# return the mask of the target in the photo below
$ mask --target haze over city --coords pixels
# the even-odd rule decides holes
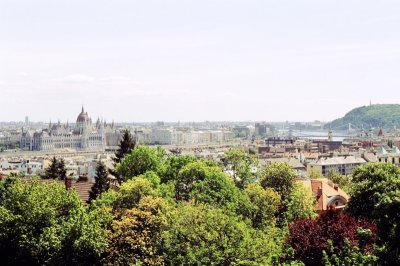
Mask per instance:
[[[0,0],[0,86],[2,111],[0,121],[23,120],[27,114],[34,121],[74,120],[83,103],[95,120],[99,116],[110,121],[179,121],[230,120],[305,121],[316,120],[328,121],[342,116],[354,107],[375,103],[398,103],[400,82],[400,2],[396,1],[230,1],[100,1]]]

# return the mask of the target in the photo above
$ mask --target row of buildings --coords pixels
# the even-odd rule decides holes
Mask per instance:
[[[50,124],[45,128],[40,130],[28,129],[22,129],[20,136],[20,147],[22,150],[37,151],[51,151],[63,149],[82,150],[94,150],[103,151],[108,148],[115,148],[121,139],[123,128],[114,127],[114,123],[109,124],[99,119],[94,123],[82,106],[82,109],[73,125],[60,123]],[[206,129],[202,130],[185,127],[165,127],[164,126],[149,128],[128,128],[132,133],[138,142],[143,144],[166,145],[188,145],[214,143],[228,142],[234,140],[234,132],[226,129],[211,129],[213,130]]]
[[[0,158],[0,174],[7,176],[11,174],[22,175],[25,177],[39,176],[43,175],[51,163],[51,157],[47,156],[42,157],[20,158],[16,157],[12,158]],[[86,176],[90,182],[94,182],[96,171],[98,161],[102,161],[108,168],[113,168],[113,162],[111,156],[105,153],[100,153],[93,156],[83,156],[79,155],[75,156],[57,156],[55,157],[63,158],[65,163],[66,175],[75,177]]]
[[[20,141],[20,147],[23,150],[38,151],[50,151],[60,149],[87,150],[104,150],[106,146],[115,145],[121,134],[115,130],[112,125],[107,124],[99,119],[97,120],[96,124],[93,124],[92,120],[82,106],[82,111],[78,116],[74,126],[70,126],[68,122],[65,124],[58,123],[54,124],[49,123],[49,127],[39,131],[31,130],[22,130]]]
[[[234,134],[232,131],[224,130],[200,130],[168,128],[155,128],[151,130],[150,137],[150,143],[160,145],[187,145],[198,144],[215,143],[228,142],[234,140]]]
[[[334,141],[331,136],[326,139],[315,139],[283,138],[269,138],[265,140],[265,143],[257,146],[258,155],[261,164],[266,165],[278,161],[288,162],[298,172],[300,176],[306,176],[315,175],[326,176],[333,170],[343,175],[351,175],[355,168],[368,162],[385,162],[394,164],[400,166],[400,138],[392,135],[385,136],[381,129],[373,137],[369,136],[348,138],[341,141]]]

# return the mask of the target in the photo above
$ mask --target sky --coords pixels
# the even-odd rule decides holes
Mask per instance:
[[[374,103],[400,103],[400,1],[344,0],[329,1],[313,0],[241,0],[145,0],[0,0],[0,121],[19,121],[28,116],[31,121],[74,121],[83,106],[92,118],[129,122],[154,121],[311,121],[316,120],[329,121],[342,116],[353,108]]]

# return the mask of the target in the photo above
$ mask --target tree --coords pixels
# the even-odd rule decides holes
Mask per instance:
[[[351,266],[355,265],[362,266],[366,266],[377,265],[377,261],[378,259],[375,255],[371,254],[365,254],[356,246],[352,246],[346,238],[343,248],[339,250],[335,249],[331,240],[328,240],[328,249],[323,251],[323,265],[330,266]]]
[[[268,187],[274,189],[281,197],[282,201],[285,201],[288,196],[291,192],[294,186],[294,182],[297,175],[290,165],[287,163],[276,162],[269,165],[264,170],[261,175],[261,185],[264,189]]]
[[[189,198],[194,200],[195,203],[206,203],[212,206],[228,210],[234,212],[239,211],[239,205],[245,196],[243,192],[236,187],[235,184],[229,176],[221,171],[220,169],[216,170],[217,168],[212,167],[209,171],[208,170],[204,179],[193,183],[193,187],[189,194]]]
[[[172,156],[168,156],[165,162],[165,168],[160,169],[160,173],[161,183],[167,183],[170,181],[175,181],[177,177],[180,170],[185,166],[190,163],[197,161],[197,157],[185,155],[181,156],[177,156],[173,155]]]
[[[303,218],[296,220],[289,225],[289,234],[287,238],[287,242],[295,251],[295,258],[300,260],[307,265],[322,265],[323,251],[329,251],[329,240],[332,241],[333,249],[336,254],[345,247],[346,239],[352,247],[356,247],[364,254],[370,254],[376,238],[376,226],[365,220],[357,221],[354,217],[332,208],[332,209],[322,212],[316,220],[309,218]]]
[[[164,265],[163,251],[160,246],[161,238],[161,234],[166,224],[166,220],[163,211],[164,201],[160,198],[155,198],[147,196],[140,199],[138,206],[132,209],[128,209],[121,212],[114,220],[108,234],[108,246],[103,263],[106,265]]]
[[[107,244],[106,240],[105,229],[110,217],[102,208],[89,210],[84,206],[75,190],[66,190],[64,186],[56,183],[46,184],[39,184],[37,180],[30,182],[23,182],[18,180],[12,184],[8,184],[7,193],[3,195],[3,199],[0,203],[0,253],[2,264],[7,265],[95,265],[99,263],[101,255]]]
[[[165,255],[165,261],[167,265],[271,265],[272,257],[280,252],[280,248],[274,241],[277,232],[272,228],[265,232],[254,229],[236,217],[227,215],[220,209],[201,204],[196,205],[184,204],[167,214],[167,227],[163,235],[163,240],[162,244]]]
[[[65,163],[64,159],[56,159],[55,155],[51,160],[51,162],[48,168],[46,168],[44,177],[42,178],[49,179],[59,179],[63,180],[66,178],[66,174]]]
[[[129,154],[127,154],[121,162],[116,165],[116,171],[118,175],[117,177],[120,184],[136,176],[143,174],[148,171],[152,171],[157,172],[162,165],[164,160],[164,150],[160,149],[155,149],[148,147],[143,146],[132,150]]]
[[[272,189],[268,188],[264,189],[258,184],[249,184],[245,190],[247,196],[251,204],[250,209],[248,216],[251,219],[253,228],[261,229],[274,224],[275,220],[275,215],[278,209],[280,202],[280,196]]]
[[[308,174],[309,178],[313,179],[317,179],[324,178],[324,177],[321,172],[316,169],[310,169],[308,172]]]
[[[327,178],[331,180],[333,183],[337,185],[342,189],[347,192],[349,191],[349,189],[351,182],[349,177],[344,175],[339,174],[335,169],[333,169],[328,172]]]
[[[287,219],[288,201],[288,197],[290,196],[295,185],[295,179],[297,175],[295,171],[291,167],[288,163],[277,162],[271,164],[267,166],[261,174],[260,183],[263,188],[270,188],[275,190],[279,195],[281,199],[281,204],[278,211],[277,215],[277,219],[278,225],[282,226],[288,223]]]
[[[234,179],[235,183],[238,187],[243,189],[247,184],[255,182],[256,177],[256,173],[252,171],[257,165],[256,160],[249,154],[242,150],[238,149],[231,149],[225,153],[224,164],[227,170],[231,171]]]
[[[287,200],[287,205],[286,218],[289,223],[296,220],[300,218],[317,218],[316,208],[316,204],[315,199],[310,190],[306,188],[303,184],[296,183]]]
[[[64,180],[66,177],[66,175],[65,162],[63,158],[62,158],[58,160],[56,164],[57,174],[57,175],[59,179]]]
[[[136,207],[139,203],[142,198],[146,196],[157,196],[157,192],[153,184],[149,179],[138,177],[132,180],[129,180],[121,185],[117,194],[114,198],[112,205],[114,209],[130,209]]]
[[[96,170],[95,181],[94,185],[93,185],[91,190],[89,193],[89,203],[94,200],[98,197],[104,192],[108,190],[110,187],[110,183],[108,177],[108,173],[107,169],[105,165],[102,161],[99,160],[97,164]]]
[[[125,155],[130,153],[132,149],[135,149],[136,145],[136,141],[128,129],[126,129],[123,131],[123,135],[122,139],[119,144],[119,147],[115,154],[115,158],[113,159],[115,163],[116,164],[121,162]]]
[[[58,177],[58,161],[55,156],[51,159],[50,164],[47,168],[46,167],[44,178],[49,179],[57,179]]]
[[[395,265],[400,264],[400,168],[389,163],[379,163],[373,164],[369,163],[355,169],[352,180],[353,184],[350,193],[351,197],[347,206],[347,211],[358,218],[366,218],[371,219],[378,225],[378,239],[381,246],[381,253],[379,254],[380,264]]]
[[[196,162],[190,163],[181,169],[176,178],[175,186],[176,196],[176,200],[190,201],[190,194],[193,189],[194,184],[205,179],[209,172],[214,170],[217,171],[222,171],[217,167],[212,168],[208,166],[202,161],[198,161]]]

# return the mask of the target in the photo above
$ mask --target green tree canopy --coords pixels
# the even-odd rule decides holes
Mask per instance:
[[[252,222],[253,227],[256,228],[261,229],[275,224],[275,216],[278,210],[280,203],[280,196],[272,189],[268,188],[264,189],[258,184],[249,184],[245,190],[247,196],[251,204],[249,212],[249,216]]]
[[[163,234],[163,247],[167,265],[270,265],[273,256],[280,253],[280,247],[274,243],[275,231],[271,230],[267,233],[255,230],[244,222],[234,217],[226,215],[221,209],[215,209],[202,204],[198,205],[184,205],[169,214],[168,219],[168,227]]]
[[[236,187],[230,176],[212,167],[206,174],[205,178],[194,183],[191,191],[189,194],[189,198],[193,199],[197,203],[206,203],[213,206],[221,208],[225,208],[234,212],[239,211],[239,205],[244,197],[244,193]]]
[[[357,168],[354,172],[352,181],[353,183],[350,193],[351,198],[347,206],[347,211],[357,217],[373,219],[378,227],[378,234],[379,240],[383,246],[381,256],[380,254],[381,263],[391,265],[396,265],[400,264],[400,167],[387,163],[378,163],[374,164],[370,163]]]
[[[333,183],[337,185],[342,189],[347,192],[349,191],[351,183],[350,177],[348,176],[342,175],[339,173],[334,169],[333,169],[328,172],[327,178],[331,180]]]
[[[298,219],[303,218],[316,218],[317,216],[316,209],[316,205],[315,198],[310,190],[306,188],[302,183],[296,183],[287,200],[287,205],[286,218],[289,223]]]
[[[108,232],[108,246],[103,263],[106,265],[164,265],[163,251],[161,248],[161,234],[166,225],[166,221],[163,210],[165,204],[161,198],[156,198],[149,196],[143,196],[140,200],[135,208],[125,210],[118,214],[112,223],[111,229]]]
[[[224,163],[226,170],[232,171],[233,177],[236,184],[239,188],[244,188],[248,184],[252,183],[256,180],[257,174],[252,170],[257,168],[257,162],[255,158],[248,153],[242,150],[238,149],[231,149],[225,153]]]
[[[66,190],[64,186],[55,183],[47,184],[40,184],[36,181],[26,182],[17,181],[8,187],[7,194],[3,195],[3,199],[0,203],[0,252],[1,260],[4,265],[72,265],[95,264],[99,262],[100,257],[106,246],[105,227],[109,220],[109,216],[101,209],[94,209],[90,211],[84,207],[77,194],[74,190]]]
[[[283,202],[290,194],[294,187],[294,182],[297,175],[290,165],[287,163],[276,162],[271,164],[267,166],[261,174],[261,178],[260,182],[262,187],[266,188],[268,187],[274,189],[281,197]]]
[[[168,156],[166,160],[165,161],[165,167],[161,169],[160,173],[161,181],[162,183],[166,183],[170,181],[175,181],[177,177],[180,170],[185,166],[190,163],[196,162],[197,158],[193,156],[184,155],[180,156],[172,155],[173,156]]]
[[[120,183],[124,182],[136,176],[143,174],[148,171],[158,172],[160,167],[162,167],[164,159],[164,150],[160,149],[156,149],[148,147],[143,146],[135,149],[125,156],[123,160],[116,166],[116,171],[120,179]]]

